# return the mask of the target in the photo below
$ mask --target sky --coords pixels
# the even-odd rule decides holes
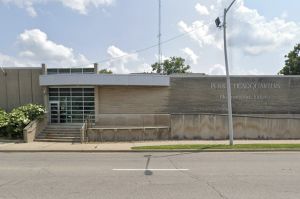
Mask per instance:
[[[158,47],[154,45],[158,43],[158,0],[18,0],[0,0],[0,15],[1,33],[0,42],[0,67],[40,67],[41,63],[46,63],[49,67],[87,67],[98,61],[101,69],[106,68],[111,70],[115,73],[151,72],[151,65],[157,61]],[[298,9],[300,5],[300,0],[237,0],[227,15],[228,50],[230,73],[237,75],[276,75],[284,65],[285,56],[300,40],[300,17]],[[215,75],[225,75],[224,60],[223,34],[221,29],[216,28],[214,21],[218,15],[222,20],[224,8],[230,4],[231,0],[162,0],[162,41],[172,40],[162,44],[163,60],[173,56],[182,56],[191,67],[191,72]]]

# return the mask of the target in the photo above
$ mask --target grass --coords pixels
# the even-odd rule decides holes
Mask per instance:
[[[132,147],[133,150],[224,150],[274,150],[293,149],[293,150],[298,149],[300,150],[300,144],[237,144],[232,146],[223,144],[194,144],[182,145],[178,144],[180,145],[168,145],[150,146],[146,146]]]

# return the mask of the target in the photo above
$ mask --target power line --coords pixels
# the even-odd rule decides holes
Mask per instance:
[[[129,53],[119,56],[111,58],[101,59],[103,60],[93,62],[91,63],[78,66],[72,66],[75,67],[81,67],[91,65],[94,63],[103,63],[112,61],[116,60],[132,55],[146,51],[147,51],[153,48],[155,48],[160,44],[155,44],[150,46],[136,50],[130,53]],[[177,35],[161,42],[160,43],[161,45],[166,44],[170,42],[185,36],[201,28],[206,25],[210,25],[210,23],[208,24],[204,24],[200,26],[196,27],[191,30]]]
[[[92,62],[86,64],[69,66],[71,68],[78,68],[87,66],[92,65],[95,63],[102,63],[114,61],[128,56],[135,55],[133,54],[144,52],[154,48],[158,47],[159,44],[153,44],[155,45],[148,46],[134,51],[130,53],[127,53],[123,55],[115,57],[103,59],[98,61]],[[199,29],[207,25],[208,25],[212,24],[210,23],[206,24],[202,24],[201,26],[199,26],[193,28],[189,31],[182,33],[170,38],[160,42],[160,45],[163,45],[180,38],[190,34]],[[58,66],[57,68],[59,68]]]

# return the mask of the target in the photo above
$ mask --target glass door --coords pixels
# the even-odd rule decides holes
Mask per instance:
[[[57,101],[54,101],[50,102],[50,122],[53,123],[60,123],[60,113],[59,102]]]

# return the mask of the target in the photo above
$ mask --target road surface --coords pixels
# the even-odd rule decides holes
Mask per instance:
[[[218,199],[300,199],[300,152],[275,152],[273,153],[0,153],[0,199],[13,198],[27,199],[31,198],[58,199],[73,198],[71,199],[94,198],[117,199],[121,198],[136,199],[160,198],[167,199],[187,199],[191,198]]]

